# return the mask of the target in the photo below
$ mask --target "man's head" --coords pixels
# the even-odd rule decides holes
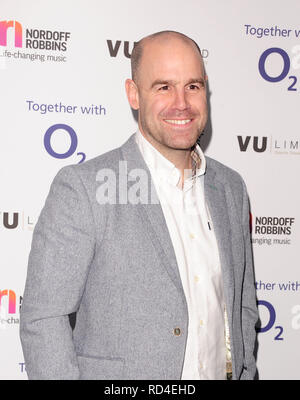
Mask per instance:
[[[139,110],[139,127],[143,135],[160,151],[164,154],[169,151],[176,150],[186,150],[191,148],[204,129],[207,119],[206,76],[200,50],[194,41],[183,34],[171,31],[165,31],[153,34],[142,39],[136,44],[133,50],[131,59],[132,63],[132,79],[126,80],[126,89],[129,102],[133,109]]]

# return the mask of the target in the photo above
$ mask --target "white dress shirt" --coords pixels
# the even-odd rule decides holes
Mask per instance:
[[[224,310],[225,309],[222,278],[217,244],[210,215],[204,199],[204,189],[203,180],[207,162],[201,149],[197,144],[195,150],[201,160],[201,166],[197,169],[194,178],[191,173],[186,175],[183,188],[179,188],[180,171],[145,139],[139,130],[136,134],[136,141],[150,171],[157,194],[160,201],[172,242],[188,307],[189,319],[187,342],[182,375],[183,380],[190,379],[194,380],[205,379],[213,380],[226,379],[226,356]]]

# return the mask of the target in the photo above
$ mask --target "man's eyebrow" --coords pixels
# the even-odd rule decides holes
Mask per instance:
[[[165,80],[157,79],[152,83],[151,88],[154,88],[155,86],[164,85],[176,85],[177,82],[173,80]],[[194,83],[198,83],[202,85],[205,85],[205,79],[200,77],[201,78],[193,78],[189,80],[186,84],[187,85]]]
[[[152,88],[159,85],[165,85],[174,84],[177,82],[170,80],[162,80],[158,79],[156,80],[152,83],[151,88]]]
[[[190,79],[187,83],[187,84],[198,83],[202,85],[206,84],[205,83],[205,79],[203,78],[198,78],[194,79]]]

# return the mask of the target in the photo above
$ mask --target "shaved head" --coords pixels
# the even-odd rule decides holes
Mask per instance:
[[[128,99],[132,108],[138,111],[138,122],[140,131],[149,142],[169,160],[181,159],[182,154],[190,160],[190,151],[203,131],[207,120],[207,108],[206,85],[207,77],[205,73],[203,60],[198,45],[191,39],[184,34],[172,31],[165,31],[152,34],[140,40],[133,49],[131,58],[132,66],[132,79],[127,79],[125,85]]]
[[[196,42],[192,39],[184,34],[175,31],[165,30],[167,31],[162,31],[154,33],[143,38],[135,43],[131,56],[131,72],[133,81],[138,82],[139,69],[144,49],[149,42],[159,39],[161,42],[176,38],[194,47],[198,51],[202,61],[202,57],[200,49]],[[204,70],[204,64],[203,67]]]

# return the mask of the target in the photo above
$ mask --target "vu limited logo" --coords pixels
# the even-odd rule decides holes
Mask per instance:
[[[14,21],[12,20],[10,21],[0,21],[0,46],[7,46],[7,39],[9,27],[10,28],[14,30],[14,46],[20,48],[22,47],[22,26],[18,21]]]
[[[243,136],[239,135],[237,136],[239,148],[241,152],[245,152],[249,150],[252,150],[257,153],[262,153],[267,150],[274,154],[293,154],[300,155],[300,139],[288,139],[269,137],[265,136],[261,137],[255,136]]]
[[[16,229],[28,230],[32,231],[34,227],[34,221],[33,221],[31,216],[28,215],[23,212],[4,212],[0,211],[0,230],[3,226],[3,228],[11,230]],[[1,217],[1,213],[2,215],[2,220]]]
[[[118,40],[117,40],[114,44],[112,40],[107,40],[108,49],[111,57],[116,57],[118,54],[122,41]],[[129,41],[124,41],[123,46],[123,52],[125,57],[130,58],[131,58],[131,51],[129,51]],[[131,46],[133,50],[133,48],[135,44],[135,41]]]
[[[131,58],[132,51],[134,47],[137,43],[135,42],[124,41],[118,40],[114,42],[109,39],[105,42],[107,42],[108,49],[109,51],[110,57],[117,57],[119,53],[120,55],[120,51],[121,44],[123,47],[123,53],[125,57],[130,58]],[[206,49],[201,49],[200,51],[203,58],[204,59],[208,58],[210,52]]]
[[[265,151],[267,147],[267,142],[268,138],[267,137],[263,137],[259,139],[257,136],[252,137],[247,135],[244,139],[242,136],[237,136],[238,140],[239,147],[241,152],[245,152],[248,148],[251,141],[252,141],[252,147],[255,152],[259,152],[260,153]]]

